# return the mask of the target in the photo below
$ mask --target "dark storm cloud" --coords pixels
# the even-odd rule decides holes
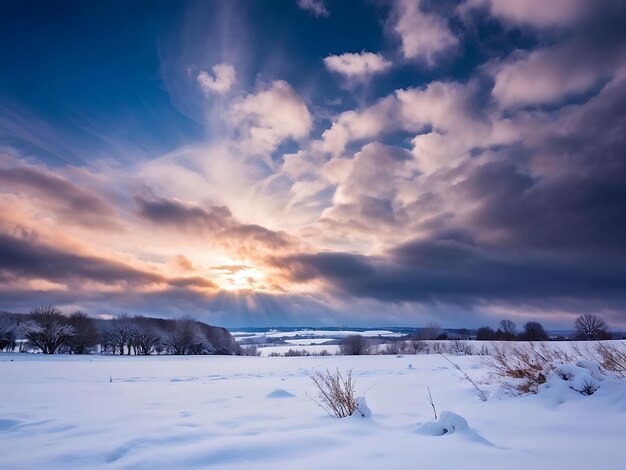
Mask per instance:
[[[601,259],[594,256],[581,256],[577,259],[535,254],[513,254],[501,251],[490,251],[448,240],[419,240],[398,246],[382,257],[369,257],[346,253],[322,253],[292,256],[273,261],[287,272],[290,279],[297,282],[319,279],[325,281],[330,288],[354,296],[394,302],[428,302],[435,301],[468,306],[477,302],[501,300],[530,302],[567,297],[586,299],[604,297],[623,300],[626,296],[626,265],[608,257]]]
[[[286,233],[273,231],[259,225],[241,223],[234,218],[227,206],[210,206],[206,208],[188,205],[172,199],[158,198],[147,199],[137,196],[136,201],[139,208],[139,216],[151,223],[166,227],[171,230],[183,230],[199,236],[218,236],[221,242],[231,245],[236,249],[239,244],[245,248],[252,249],[257,245],[262,245],[267,248],[274,249],[285,248],[292,242]]]
[[[463,220],[463,229],[486,235],[495,234],[500,243],[511,248],[531,247],[560,249],[566,247],[593,250],[614,250],[623,255],[626,251],[626,77],[614,79],[600,94],[581,106],[570,106],[554,114],[554,119],[541,128],[534,128],[521,147],[527,158],[519,158],[512,150],[504,149],[496,153],[497,159],[468,171],[463,180],[449,189],[458,199],[468,202],[470,207],[474,207]]]

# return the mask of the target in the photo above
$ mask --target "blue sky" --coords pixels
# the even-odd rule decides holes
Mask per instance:
[[[450,327],[496,323],[501,318],[540,319],[550,326],[568,325],[579,312],[599,313],[615,325],[625,325],[626,153],[624,144],[626,60],[625,9],[621,2],[472,0],[436,2],[424,0],[362,1],[285,0],[266,2],[5,2],[0,27],[0,274],[0,308],[15,311],[49,303],[99,314],[126,311],[167,316],[194,315],[203,320],[230,325],[314,324],[411,325],[435,321]]]

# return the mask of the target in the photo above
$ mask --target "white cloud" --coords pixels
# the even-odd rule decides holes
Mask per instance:
[[[421,0],[399,0],[396,4],[394,13],[395,17],[394,29],[401,39],[404,58],[422,60],[429,66],[433,66],[437,57],[458,45],[458,40],[451,31],[445,19],[434,14],[425,12],[420,8]]]
[[[214,66],[212,69],[213,71],[213,75],[205,71],[201,71],[197,76],[197,80],[200,87],[205,94],[215,93],[222,94],[229,91],[236,81],[236,75],[235,68],[229,64],[223,63]]]
[[[312,118],[306,105],[289,84],[281,80],[271,82],[271,85],[255,94],[250,94],[245,97],[234,101],[229,112],[231,121],[241,129],[244,140],[243,145],[246,150],[252,153],[268,153],[274,150],[280,143],[288,138],[298,139],[306,137],[310,132],[312,125]]]
[[[318,17],[322,16],[327,17],[331,14],[325,5],[324,0],[298,0],[298,5],[301,9],[309,11],[315,16]]]
[[[391,62],[383,58],[380,54],[365,51],[360,53],[345,53],[341,55],[332,55],[325,58],[324,62],[329,71],[336,72],[349,78],[357,78],[384,72],[392,66]]]
[[[611,76],[625,64],[626,44],[611,44],[611,50],[601,52],[602,46],[589,45],[578,39],[560,45],[539,49],[493,67],[492,71],[495,83],[492,93],[503,107],[509,107],[558,103],[569,96],[585,92],[603,80]]]
[[[389,96],[380,100],[375,104],[367,108],[360,110],[352,110],[341,113],[334,121],[331,127],[322,133],[322,140],[317,144],[317,148],[322,151],[337,155],[344,151],[347,144],[352,141],[370,138],[378,135],[398,125],[395,118],[397,110],[395,96]]]
[[[526,0],[522,1],[502,0],[468,0],[460,7],[462,11],[482,7],[487,8],[491,15],[507,23],[518,26],[528,25],[539,28],[571,25],[583,17],[595,3],[593,0]]]

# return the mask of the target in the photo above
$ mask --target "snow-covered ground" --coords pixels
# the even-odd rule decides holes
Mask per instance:
[[[82,469],[107,468],[151,469],[200,468],[238,469],[524,469],[535,468],[624,470],[624,444],[626,436],[626,388],[623,382],[604,386],[589,398],[566,388],[553,387],[546,393],[518,398],[501,397],[479,402],[471,385],[458,379],[454,368],[440,356],[283,357],[166,356],[152,357],[56,356],[0,354],[0,467],[10,469]],[[317,395],[309,377],[316,369],[353,369],[357,392],[365,392],[372,418],[353,417],[340,420],[329,417],[307,395]],[[473,377],[480,378],[487,373],[479,357],[453,357]],[[441,418],[434,424],[430,405],[426,399],[428,385]],[[440,435],[443,427],[457,431]]]
[[[281,331],[275,330],[271,330],[267,332],[262,332],[254,333],[238,331],[231,331],[231,334],[238,340],[263,340],[280,339],[288,341],[291,339],[300,341],[301,344],[315,344],[320,341],[327,341],[333,339],[341,339],[351,335],[359,335],[367,337],[382,338],[398,337],[403,336],[401,333],[394,332],[387,330],[367,330],[363,331],[353,330],[333,330],[311,329],[309,330]],[[307,339],[312,340],[307,342]]]

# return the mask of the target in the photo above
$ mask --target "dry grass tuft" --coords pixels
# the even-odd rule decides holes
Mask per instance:
[[[491,355],[484,358],[484,362],[491,370],[491,375],[506,389],[519,394],[537,393],[539,386],[546,382],[548,374],[555,370],[557,361],[563,363],[576,363],[578,359],[565,351],[555,346],[548,346],[543,343],[531,343],[521,345],[503,345],[493,342]]]
[[[355,393],[355,384],[352,379],[352,370],[348,370],[345,377],[338,370],[333,374],[327,368],[325,372],[316,372],[311,378],[318,390],[318,394],[319,400],[312,400],[323,409],[331,416],[338,418],[343,418],[351,416],[357,410],[357,403]]]

